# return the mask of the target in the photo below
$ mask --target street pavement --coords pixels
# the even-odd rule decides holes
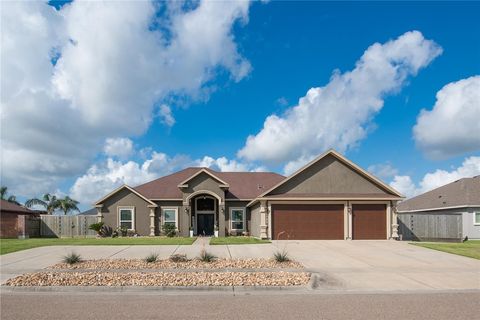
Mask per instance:
[[[185,294],[130,293],[12,293],[3,292],[0,297],[0,319],[5,320],[33,319],[38,320],[46,319],[50,320],[59,319],[79,320],[98,319],[106,320],[111,319],[234,319],[238,320],[249,319],[359,319],[412,319],[433,320],[478,319],[480,298],[480,292],[447,292],[431,293],[426,292],[358,294],[246,294],[236,295],[212,293],[207,292],[195,295]]]

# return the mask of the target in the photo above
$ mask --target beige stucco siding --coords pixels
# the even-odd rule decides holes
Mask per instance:
[[[256,237],[260,237],[260,204],[258,203],[251,207],[250,208],[250,232],[252,236]]]
[[[207,190],[214,193],[224,201],[225,194],[223,189],[219,187],[220,182],[214,179],[206,173],[202,173],[187,182],[188,187],[182,188],[183,194],[183,199],[185,203],[187,197],[194,193],[198,191]]]
[[[250,229],[250,212],[249,208],[245,208],[248,203],[248,201],[228,201],[227,199],[225,206],[225,224],[227,232],[231,232],[230,213],[230,209],[233,208],[244,208],[246,216],[245,217],[245,226],[249,231]]]
[[[135,230],[139,235],[148,236],[150,233],[150,208],[146,207],[150,204],[134,193],[127,189],[123,189],[114,194],[103,202],[102,212],[104,224],[111,227],[114,229],[118,228],[118,223],[119,219],[118,214],[118,207],[134,207],[135,216],[134,219],[134,226]]]
[[[154,201],[158,206],[156,211],[155,224],[155,234],[158,235],[162,234],[163,217],[161,213],[163,208],[172,208],[177,209],[178,215],[178,223],[177,221],[178,234],[182,236],[188,236],[188,216],[185,212],[184,208],[181,201]]]
[[[369,193],[376,194],[383,193],[388,194],[384,190],[332,156],[327,156],[316,163],[274,190],[269,194],[282,194],[286,193],[301,194],[315,193],[328,194],[332,194],[345,193],[349,194],[356,193],[365,194]]]

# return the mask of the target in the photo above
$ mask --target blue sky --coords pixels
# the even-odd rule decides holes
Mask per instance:
[[[47,104],[67,104],[51,113],[75,110],[69,125],[34,125],[33,136],[65,136],[82,146],[65,158],[65,152],[52,147],[46,139],[29,146],[32,137],[19,138],[22,134],[3,134],[2,179],[13,192],[24,198],[48,192],[71,195],[81,200],[83,209],[97,196],[123,182],[134,185],[188,165],[210,165],[217,169],[232,169],[217,160],[223,157],[237,169],[266,170],[289,173],[285,165],[290,161],[297,161],[297,167],[323,151],[320,147],[304,150],[301,145],[290,147],[291,156],[271,160],[242,155],[248,135],[258,135],[270,115],[284,117],[310,89],[327,86],[335,69],[340,74],[351,71],[367,49],[375,43],[382,45],[414,30],[419,31],[423,40],[431,41],[430,56],[416,72],[409,73],[401,83],[379,93],[384,105],[359,123],[369,131],[343,148],[336,143],[327,144],[325,133],[318,135],[318,145],[339,149],[349,158],[410,196],[463,176],[480,174],[480,103],[477,93],[480,70],[480,40],[479,3],[423,2],[282,2],[256,3],[207,11],[208,24],[227,16],[224,22],[228,27],[220,33],[208,34],[212,29],[206,28],[200,35],[206,37],[196,46],[184,45],[193,39],[189,34],[177,45],[183,49],[174,55],[166,49],[177,44],[174,37],[152,54],[152,43],[136,42],[137,31],[123,39],[115,34],[116,26],[124,27],[123,34],[139,26],[135,22],[152,19],[151,10],[172,10],[170,15],[156,14],[159,23],[174,35],[188,32],[169,21],[180,19],[186,24],[195,20],[184,13],[200,11],[204,3],[195,3],[186,10],[162,3],[140,9],[121,10],[113,2],[104,7],[74,1],[52,13],[44,6],[7,8],[2,15],[44,15],[50,46],[60,53],[59,65],[48,67],[40,81],[54,85],[43,90],[62,97]],[[429,142],[421,147],[412,132],[422,109],[432,110],[436,106],[444,111],[450,108],[453,115],[443,123],[445,134],[434,134],[439,128],[423,127],[423,137]],[[33,28],[25,28],[12,37],[19,41],[8,48],[5,59],[14,56],[15,49],[36,47],[47,52],[48,45],[38,43],[45,34],[34,34]],[[108,44],[82,32],[82,18],[88,23],[87,12],[108,18],[94,20],[93,33],[107,30]],[[9,111],[13,104],[32,102],[31,108],[44,111],[41,98],[25,99],[19,94],[2,98],[2,109]],[[19,57],[27,62],[2,71],[2,83],[10,70],[37,71],[42,67],[29,63],[36,58],[33,54]],[[117,152],[105,152],[105,143],[108,138],[122,140],[131,151],[121,155]],[[6,113],[1,122],[11,119],[13,130],[26,123],[19,110]],[[448,103],[437,105],[436,94],[449,84],[453,84]],[[36,81],[23,78],[16,82],[1,84],[20,92]],[[177,64],[172,73],[156,74],[162,64],[174,60]],[[467,110],[473,125],[459,133],[457,129],[464,126],[460,110]],[[128,62],[144,51],[146,70],[135,74],[143,65]],[[11,160],[24,154],[32,164],[22,166]],[[99,119],[106,114],[115,118],[111,128]],[[315,140],[314,130],[323,131],[310,124],[307,141]],[[327,112],[320,100],[310,112]],[[160,30],[140,30],[147,35],[161,35]],[[432,157],[428,150],[435,147],[442,155]],[[167,110],[171,118],[169,123],[159,110]],[[130,120],[128,114],[143,114],[141,118]],[[432,116],[430,122],[442,122],[444,118]],[[156,160],[154,153],[164,155],[168,159]],[[112,55],[120,61],[109,66]],[[349,117],[349,108],[345,107],[345,117]],[[150,77],[143,76],[152,69]]]

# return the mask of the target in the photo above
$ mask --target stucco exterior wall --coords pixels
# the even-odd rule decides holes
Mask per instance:
[[[245,210],[246,217],[245,218],[245,226],[246,230],[245,231],[251,232],[250,229],[251,228],[250,221],[250,212],[249,208],[245,208],[249,201],[228,201],[227,199],[225,206],[225,225],[228,233],[226,234],[230,233],[231,229],[230,216],[230,209],[233,208],[244,208]]]
[[[222,202],[224,202],[225,194],[224,190],[219,187],[219,182],[207,174],[206,173],[202,173],[187,182],[188,187],[182,189],[184,203],[187,197],[191,195],[192,193],[203,190],[207,190],[212,192],[222,199]]]
[[[155,225],[155,235],[162,235],[162,226],[164,222],[162,212],[162,208],[173,208],[178,210],[178,220],[177,225],[178,231],[178,235],[183,236],[188,236],[189,232],[188,228],[189,226],[188,222],[189,216],[185,212],[182,201],[154,201],[159,206],[156,208]]]
[[[274,190],[270,194],[274,195],[277,194],[291,193],[295,194],[302,193],[343,193],[357,193],[361,194],[374,193],[383,193],[388,194],[387,192],[352,169],[341,162],[333,156],[327,156],[316,163]]]
[[[260,237],[260,204],[258,203],[256,204],[250,208],[250,234],[255,237]]]
[[[118,207],[122,206],[129,207],[134,207],[135,216],[134,221],[134,226],[135,230],[139,235],[146,236],[150,235],[150,208],[146,207],[150,204],[137,195],[127,189],[123,189],[114,194],[103,202],[102,213],[104,223],[114,229],[118,227],[119,218],[118,215]]]

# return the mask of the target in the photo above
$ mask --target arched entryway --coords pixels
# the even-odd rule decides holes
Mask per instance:
[[[218,208],[218,200],[214,197],[208,194],[200,194],[193,198],[192,202],[194,222],[194,230],[195,234],[205,236],[210,236],[214,235],[215,226],[218,226],[218,214],[217,216]]]

